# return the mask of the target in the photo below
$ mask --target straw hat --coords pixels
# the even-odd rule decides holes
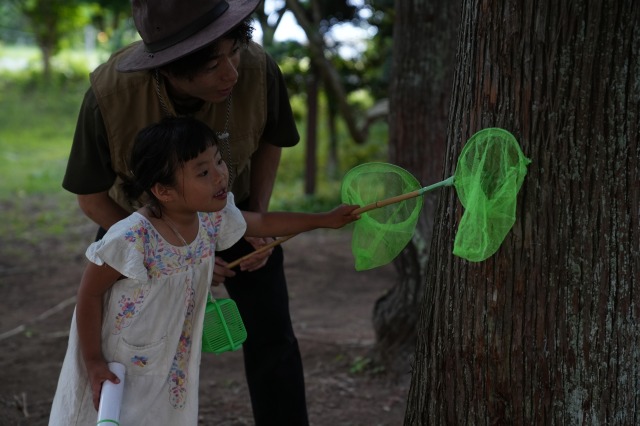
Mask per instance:
[[[118,62],[117,69],[122,72],[131,72],[155,68],[167,64],[191,53],[218,39],[241,22],[255,10],[260,0],[132,0],[132,13],[135,24],[142,39],[140,43]]]

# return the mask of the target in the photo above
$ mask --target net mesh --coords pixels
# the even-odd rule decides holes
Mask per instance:
[[[371,269],[388,263],[398,255],[411,239],[423,204],[422,196],[372,210],[361,215],[361,219],[355,222],[352,239],[352,252],[355,259],[355,269],[359,271]],[[342,202],[364,206],[388,198],[420,189],[420,184],[409,172],[393,164],[373,162],[360,165],[353,168],[345,176],[342,182],[341,193]]]
[[[524,156],[514,136],[505,130],[497,128],[490,128],[479,131],[471,137],[460,154],[454,178],[454,184],[459,200],[465,209],[456,233],[453,254],[474,262],[483,261],[495,253],[515,222],[517,194],[523,182],[530,160]]]

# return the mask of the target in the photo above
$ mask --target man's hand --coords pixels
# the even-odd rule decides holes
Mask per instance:
[[[220,257],[216,256],[215,258],[215,262],[213,274],[212,285],[217,286],[224,283],[227,277],[232,277],[236,275],[234,271],[228,268],[227,267],[228,263]]]
[[[259,269],[265,266],[270,256],[273,252],[273,248],[272,248],[261,253],[251,256],[240,263],[240,269],[243,271],[247,271],[251,272]],[[273,242],[275,238],[267,238],[245,237],[245,240],[251,244],[254,248],[256,250]]]

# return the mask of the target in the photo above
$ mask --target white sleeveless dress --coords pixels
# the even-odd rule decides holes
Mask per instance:
[[[119,271],[125,278],[117,281],[104,297],[102,335],[102,347],[105,360],[119,362],[126,366],[125,385],[120,420],[121,426],[168,425],[198,425],[198,393],[202,330],[206,300],[213,274],[215,251],[230,247],[244,235],[246,223],[233,201],[233,195],[229,193],[227,207],[220,212],[199,214],[200,226],[198,237],[187,247],[177,247],[168,243],[144,216],[136,212],[111,227],[102,240],[94,243],[87,249],[86,255],[91,262],[100,265],[105,263]],[[93,406],[90,385],[81,355],[74,311],[68,346],[52,407],[49,425],[96,425],[97,413]]]

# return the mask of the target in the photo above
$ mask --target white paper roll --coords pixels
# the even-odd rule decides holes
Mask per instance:
[[[108,365],[110,370],[120,378],[120,384],[115,384],[108,380],[103,383],[101,392],[97,423],[102,426],[107,426],[111,424],[119,425],[120,410],[123,396],[125,373],[125,365],[115,362],[110,362]]]

